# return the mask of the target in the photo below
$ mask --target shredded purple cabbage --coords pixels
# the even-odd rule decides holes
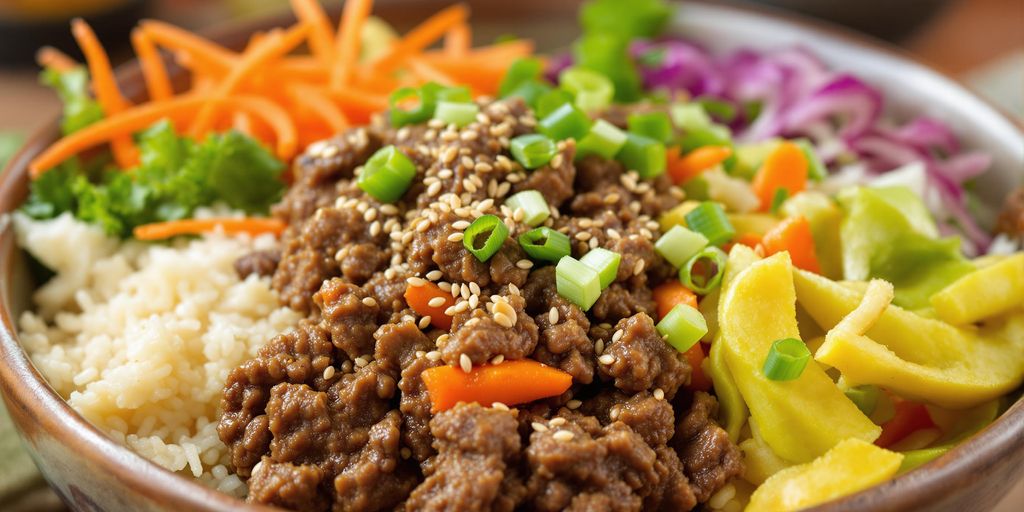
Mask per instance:
[[[680,38],[635,41],[630,49],[647,90],[685,91],[692,97],[708,97],[732,103],[739,112],[745,112],[744,106],[759,102],[761,111],[753,121],[740,116],[730,125],[739,141],[753,142],[774,137],[807,137],[814,142],[820,157],[834,169],[854,159],[872,173],[883,173],[916,161],[922,162],[927,170],[929,205],[945,232],[962,234],[969,252],[984,252],[992,238],[968,213],[964,183],[986,171],[991,162],[991,156],[977,152],[963,152],[957,138],[947,125],[935,119],[919,117],[897,127],[882,116],[884,100],[880,92],[851,74],[830,70],[807,49],[795,48],[769,52],[741,48],[723,56],[716,56],[699,44]],[[558,71],[571,64],[571,57],[563,56],[553,61]]]

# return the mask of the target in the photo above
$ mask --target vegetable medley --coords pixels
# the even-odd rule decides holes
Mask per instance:
[[[347,1],[337,34],[316,2],[295,0],[299,24],[255,36],[240,54],[159,22],[144,22],[133,36],[150,97],[135,106],[118,91],[105,55],[84,21],[72,27],[87,59],[87,69],[52,50],[42,52],[43,82],[55,88],[65,104],[61,139],[32,162],[33,181],[23,212],[41,220],[68,212],[114,236],[154,241],[212,231],[280,234],[287,248],[312,239],[311,222],[336,203],[365,212],[370,238],[332,249],[326,261],[345,260],[362,244],[399,247],[364,274],[342,268],[316,276],[311,285],[283,284],[318,322],[340,313],[345,292],[372,309],[384,301],[358,288],[373,276],[403,275],[394,318],[412,318],[429,346],[417,351],[425,402],[418,412],[401,397],[404,420],[429,422],[438,463],[426,471],[407,502],[438,507],[424,486],[437,485],[454,453],[443,426],[464,416],[502,432],[491,416],[518,406],[540,435],[559,425],[581,425],[551,433],[560,442],[638,426],[593,411],[593,429],[582,416],[605,397],[669,400],[678,423],[701,404],[718,402],[709,422],[742,460],[709,489],[683,460],[680,475],[697,491],[692,501],[716,509],[795,510],[854,493],[926,464],[996,419],[1024,378],[1024,253],[990,249],[993,239],[973,216],[970,181],[988,168],[988,156],[962,150],[948,126],[924,117],[899,126],[882,116],[882,95],[853,76],[832,72],[805,50],[737,51],[722,57],[665,31],[673,10],[660,0],[590,0],[579,13],[583,32],[568,55],[533,56],[530,43],[518,39],[473,49],[464,6],[445,9],[401,37],[369,15],[372,1]],[[607,194],[604,210],[635,208],[635,236],[650,246],[651,262],[637,255],[612,226],[589,232],[599,215],[581,216],[575,204],[590,190],[579,169],[607,166],[630,193],[644,187],[666,205],[649,211]],[[285,208],[303,186],[318,194],[308,174],[312,159],[337,157],[338,146],[316,141],[338,134],[360,134],[367,123],[376,145],[360,157],[325,190],[333,196],[298,216]],[[583,331],[585,362],[565,363],[551,339],[540,357],[535,323],[552,327],[568,312],[609,336]],[[445,347],[479,324],[528,336],[527,319],[534,345],[477,356]],[[489,126],[495,164],[470,160],[465,181],[453,181],[444,137],[471,143]],[[646,320],[669,365],[625,369],[620,364],[633,348],[618,350]],[[432,241],[433,264],[415,272],[409,243],[442,219],[468,209],[442,241]],[[682,372],[682,391],[624,385],[627,372]],[[173,89],[157,49],[167,50],[192,73],[189,90]],[[527,289],[544,268],[553,306],[534,313]],[[216,203],[241,213],[233,218],[193,219],[197,208]],[[512,506],[562,508],[530,495],[539,468]],[[256,457],[238,469],[254,485],[267,485]],[[553,199],[552,176],[568,168],[569,196]],[[508,109],[522,114],[503,134],[490,122]],[[273,282],[287,282],[294,255],[285,250]],[[386,366],[350,355],[349,373]],[[498,283],[499,265],[523,271],[522,280]],[[489,267],[492,285],[459,277]],[[624,315],[606,313],[625,288]],[[628,494],[647,507],[654,498],[633,488]],[[488,172],[501,172],[507,181],[484,184]],[[586,380],[571,365],[597,367]],[[1015,247],[1012,232],[995,245]],[[404,394],[408,362],[398,370]],[[654,451],[676,445],[646,441]],[[467,412],[471,402],[491,412]],[[292,53],[305,42],[311,55]],[[479,305],[488,315],[467,317]]]

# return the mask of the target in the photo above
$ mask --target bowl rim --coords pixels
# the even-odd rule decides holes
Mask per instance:
[[[137,490],[159,503],[172,503],[193,510],[277,510],[264,506],[245,502],[163,468],[110,438],[73,409],[49,384],[35,367],[18,339],[17,323],[11,316],[9,298],[15,258],[17,247],[12,223],[6,214],[15,211],[23,200],[28,181],[27,170],[29,161],[59,136],[59,122],[55,120],[33,133],[0,173],[0,258],[0,305],[0,393],[9,408],[30,416],[50,435],[85,455],[100,470],[115,474],[126,486]],[[1024,452],[1024,397],[1020,397],[992,423],[942,456],[915,470],[857,493],[808,509],[819,512],[847,512],[881,505],[886,509],[914,509],[930,504],[930,497],[948,493],[950,489],[969,486],[963,476],[983,473],[1005,453]],[[962,96],[972,97],[1004,119],[1024,138],[1024,125],[963,83],[919,60],[904,50],[852,30],[776,8],[707,0],[696,0],[702,9],[763,16],[819,38],[832,39],[844,45],[886,55],[905,65],[917,66],[951,86]],[[255,30],[280,25],[294,19],[291,15],[272,15],[239,23],[229,23],[204,32],[216,40],[243,37]],[[142,80],[137,61],[133,59],[116,70],[119,83],[128,96],[142,95]],[[392,0],[381,4],[390,8],[413,3],[409,0]],[[19,427],[19,435],[27,436]]]

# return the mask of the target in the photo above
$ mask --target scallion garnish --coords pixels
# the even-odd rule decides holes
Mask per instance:
[[[722,250],[716,247],[709,246],[694,255],[680,268],[679,277],[685,286],[696,293],[702,295],[706,295],[720,284],[728,257]]]
[[[580,262],[596,271],[600,279],[600,285],[602,290],[608,287],[616,278],[621,258],[621,254],[602,248],[593,248],[580,258]]]
[[[465,86],[456,86],[452,87],[445,87],[437,91],[436,96],[438,101],[444,101],[458,103],[468,103],[472,102],[472,95],[470,89]]]
[[[828,172],[826,167],[810,142],[806,139],[798,139],[794,141],[803,152],[808,162],[808,178],[815,181],[821,181],[827,176]]]
[[[671,345],[679,352],[685,352],[709,332],[705,319],[698,309],[686,304],[677,304],[656,325],[657,330],[665,339]]]
[[[580,307],[583,311],[587,311],[597,301],[601,294],[600,277],[596,271],[570,256],[565,256],[559,261],[556,267],[556,289],[560,295]]]
[[[548,227],[538,227],[519,236],[518,240],[520,245],[531,258],[538,260],[556,262],[571,253],[571,244],[569,236]]]
[[[577,143],[577,156],[581,157],[586,155],[595,154],[607,159],[613,158],[619,151],[625,143],[627,138],[627,134],[616,126],[603,119],[597,119],[592,126],[589,133]]]
[[[553,140],[545,135],[537,134],[528,134],[513,138],[510,142],[510,150],[514,158],[526,169],[535,169],[548,163],[556,153],[557,149]]]
[[[499,96],[504,98],[511,95],[524,84],[529,83],[542,84],[538,80],[543,70],[543,64],[539,59],[528,57],[524,57],[513,62],[509,67],[499,86]]]
[[[602,110],[610,104],[614,95],[614,87],[611,81],[605,76],[591,70],[575,67],[563,71],[559,76],[559,86],[569,91],[575,96],[575,105],[586,112],[592,112]]]
[[[404,195],[416,174],[415,163],[394,146],[387,146],[375,152],[365,164],[357,182],[358,187],[379,201],[386,203],[393,203]]]
[[[645,136],[628,132],[626,140],[616,157],[628,170],[635,170],[643,178],[654,178],[664,173],[666,168],[666,149],[663,143]]]
[[[661,236],[655,245],[655,250],[677,269],[683,267],[688,260],[707,246],[708,242],[707,238],[703,235],[676,224]]]
[[[663,143],[666,143],[672,139],[672,124],[667,114],[663,112],[651,112],[647,113],[638,113],[630,114],[627,120],[629,132],[645,136]]]
[[[773,215],[778,213],[779,209],[782,205],[789,197],[789,193],[787,189],[782,187],[778,187],[773,195],[772,201],[770,207],[770,211]]]
[[[570,103],[566,103],[561,106],[551,113],[541,119],[538,123],[538,131],[556,140],[562,140],[572,138],[580,141],[589,131],[591,123],[590,119],[586,114]]]
[[[811,357],[810,352],[802,341],[794,338],[786,338],[775,341],[772,345],[763,366],[763,373],[769,380],[778,381],[787,381],[799,378]]]
[[[526,190],[515,194],[507,199],[505,203],[513,212],[521,208],[523,211],[523,217],[522,222],[532,227],[543,223],[550,215],[550,208],[543,195],[539,192],[535,190]]]
[[[498,251],[509,234],[508,228],[497,216],[489,214],[478,218],[464,231],[463,246],[481,262],[486,262]]]
[[[545,94],[553,89],[551,86],[538,80],[529,80],[522,83],[508,94],[502,97],[519,97],[523,99],[526,104],[532,108],[535,108],[540,98]]]
[[[687,226],[692,230],[704,235],[711,245],[717,246],[726,243],[736,236],[736,231],[728,219],[721,205],[714,202],[707,201],[702,203],[685,215]]]
[[[430,119],[434,114],[437,102],[437,93],[445,88],[437,83],[428,83],[418,87],[405,87],[395,90],[389,98],[389,105],[391,124],[395,127],[424,122]]]
[[[535,106],[535,114],[537,118],[543,118],[549,115],[564,105],[569,104],[573,104],[574,100],[572,93],[563,89],[550,89],[537,98]]]
[[[877,386],[869,385],[864,385],[849,388],[844,391],[845,395],[866,415],[871,416],[877,407],[881,391]]]
[[[436,106],[433,117],[444,122],[461,128],[473,122],[479,112],[479,107],[476,103],[467,102],[439,101]]]

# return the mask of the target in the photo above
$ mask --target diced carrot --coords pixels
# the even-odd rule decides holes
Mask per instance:
[[[333,52],[332,31],[330,22],[320,3],[316,0],[291,0],[291,6],[298,19],[310,27],[309,38],[310,49],[313,55],[325,66],[330,66],[333,59]]]
[[[784,141],[768,155],[752,181],[753,190],[760,200],[760,210],[768,211],[778,190],[783,188],[790,198],[805,189],[808,176],[808,163],[804,154],[798,145],[788,141]]]
[[[373,0],[347,0],[345,4],[335,43],[336,45],[333,65],[331,69],[330,80],[330,87],[336,90],[348,85],[359,58],[361,47],[362,28],[373,7]]]
[[[432,407],[432,412],[440,412],[451,408],[460,402],[488,405],[498,402],[507,405],[521,404],[548,397],[557,396],[565,392],[572,385],[572,378],[569,374],[531,359],[509,360],[495,365],[485,365],[476,367],[468,374],[458,367],[442,366],[427,369],[420,375],[427,388]]]
[[[692,391],[709,391],[712,387],[712,382],[702,369],[702,364],[706,357],[702,343],[695,343],[691,348],[684,352],[684,356],[691,367],[691,373],[690,382],[684,387]]]
[[[762,243],[762,237],[755,233],[744,233],[735,238],[735,243],[746,246],[751,248],[755,248]]]
[[[36,55],[36,61],[42,67],[48,69],[52,69],[59,72],[67,71],[77,66],[77,62],[60,50],[51,46],[44,46],[39,49]]]
[[[442,37],[451,28],[465,22],[469,14],[468,8],[462,4],[456,4],[440,11],[425,20],[407,33],[371,64],[374,69],[379,72],[387,72],[392,71],[406,59],[420,52]]]
[[[178,27],[157,20],[143,20],[139,25],[150,37],[155,43],[168,49],[182,51],[193,57],[215,62],[224,68],[230,68],[238,57],[235,53],[213,42]]]
[[[894,398],[894,406],[895,412],[893,417],[882,425],[882,433],[875,441],[876,445],[885,448],[891,446],[916,431],[936,427],[926,408],[923,404],[905,400]]]
[[[793,265],[801,269],[820,274],[820,265],[816,254],[815,245],[809,223],[804,216],[795,216],[784,220],[765,233],[761,243],[766,256],[785,251],[789,252]]]
[[[460,58],[465,56],[469,51],[471,47],[472,34],[471,29],[468,23],[462,23],[454,27],[445,35],[444,44],[444,53],[448,56],[455,58]]]
[[[450,330],[453,318],[444,312],[456,303],[450,293],[445,292],[432,282],[424,282],[422,286],[408,285],[404,295],[407,303],[416,313],[424,317],[430,317],[430,323],[441,330]],[[439,305],[431,305],[432,300]]]
[[[220,229],[227,234],[239,234],[244,233],[255,235],[268,233],[279,234],[287,227],[282,220],[270,218],[221,218],[217,219],[187,219],[147,224],[138,226],[133,231],[133,236],[139,240],[150,241],[161,240],[182,235],[195,235],[214,231]]]
[[[304,106],[309,112],[323,120],[324,124],[335,134],[339,133],[348,127],[349,123],[344,114],[332,100],[321,89],[301,83],[296,83],[291,86],[290,92],[293,100],[296,104]]]
[[[695,293],[687,288],[678,280],[671,280],[660,285],[653,289],[653,297],[656,303],[659,320],[669,313],[677,304],[686,304],[696,309],[698,306],[697,297]]]
[[[131,34],[132,44],[141,66],[150,101],[160,101],[170,98],[173,94],[173,89],[162,59],[153,42],[145,32],[136,27]]]
[[[669,148],[667,155],[667,172],[675,184],[682,184],[696,177],[701,173],[722,163],[732,155],[732,149],[727,146],[704,146],[695,149],[683,156],[680,155],[680,149],[676,147]]]

